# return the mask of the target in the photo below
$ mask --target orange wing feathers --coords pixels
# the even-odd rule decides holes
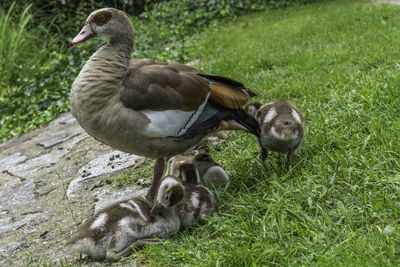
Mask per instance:
[[[246,93],[245,89],[241,89],[236,87],[232,87],[228,85],[217,83],[210,83],[211,91],[209,99],[217,104],[227,108],[234,109],[241,109],[247,102],[251,96]]]

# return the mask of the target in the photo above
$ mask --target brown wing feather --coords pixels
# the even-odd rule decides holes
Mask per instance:
[[[232,109],[241,109],[251,97],[256,96],[256,94],[249,90],[250,89],[245,88],[243,84],[231,78],[212,74],[204,73],[198,73],[198,75],[209,80],[211,89],[210,100],[224,107]]]
[[[123,89],[121,92],[121,100],[125,106],[137,110],[149,109],[158,111],[167,110],[177,110],[190,111],[195,110],[205,101],[206,97],[210,90],[207,80],[197,76],[194,69],[178,63],[166,63],[148,59],[132,60],[130,66],[128,75],[123,84]]]
[[[158,111],[167,110],[176,110],[191,111],[196,109],[204,102],[207,95],[210,91],[209,99],[218,105],[231,109],[241,109],[251,97],[255,95],[254,93],[244,87],[242,83],[230,78],[211,74],[203,73],[191,67],[178,63],[168,63],[159,61],[152,59],[132,59],[131,62],[128,75],[123,85],[123,89],[121,92],[121,100],[125,106],[137,110],[149,109]]]
[[[244,85],[241,83],[231,78],[207,73],[198,73],[198,75],[208,79],[209,80],[225,84],[230,85],[236,87],[243,87],[244,89]]]
[[[241,109],[246,103],[250,97],[245,91],[245,89],[238,88],[223,84],[217,83],[210,83],[211,91],[209,99],[217,104],[227,108],[234,109]]]

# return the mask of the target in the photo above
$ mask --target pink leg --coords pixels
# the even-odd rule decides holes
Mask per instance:
[[[159,158],[161,159],[157,159],[157,161],[154,167],[154,174],[152,183],[150,188],[147,194],[147,199],[152,202],[155,199],[159,183],[163,174],[165,166],[165,163],[163,158]]]

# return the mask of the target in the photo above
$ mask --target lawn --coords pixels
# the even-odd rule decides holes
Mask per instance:
[[[211,154],[227,169],[231,179],[219,202],[219,211],[207,221],[206,225],[180,233],[161,246],[150,246],[134,254],[126,260],[158,266],[194,265],[251,266],[259,265],[368,266],[400,265],[398,218],[400,214],[400,170],[399,166],[400,128],[399,72],[400,54],[400,7],[352,1],[328,1],[321,3],[292,7],[244,16],[204,33],[196,56],[202,60],[204,71],[233,77],[243,82],[258,94],[257,100],[266,101],[277,99],[291,100],[301,109],[306,120],[306,137],[296,156],[296,164],[289,171],[284,167],[285,156],[271,153],[264,165],[256,158],[259,149],[254,138],[243,133],[232,133],[228,142],[216,148]]]
[[[296,164],[288,170],[285,166],[285,156],[272,153],[263,165],[257,158],[259,150],[256,140],[250,135],[239,132],[231,133],[228,141],[214,148],[212,155],[227,171],[231,179],[219,202],[219,209],[203,226],[183,231],[160,246],[149,246],[121,261],[156,266],[194,265],[199,266],[263,266],[267,265],[300,266],[396,266],[400,265],[400,246],[398,222],[400,214],[400,168],[399,164],[400,130],[400,101],[398,97],[400,81],[400,6],[371,4],[367,2],[341,0],[295,6],[244,16],[204,32],[194,58],[201,58],[203,71],[229,76],[241,81],[258,94],[257,100],[265,102],[274,99],[290,100],[302,111],[306,121],[306,136],[296,155]]]

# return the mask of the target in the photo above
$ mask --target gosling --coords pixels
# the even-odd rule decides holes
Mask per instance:
[[[198,153],[200,154],[195,155],[192,160],[192,164],[198,169],[200,176],[205,184],[211,184],[217,187],[221,186],[225,186],[229,182],[229,178],[224,168],[220,165],[208,154],[202,153]]]
[[[288,166],[294,163],[294,154],[304,137],[305,133],[303,118],[300,112],[290,103],[286,101],[277,100],[264,104],[257,102],[250,103],[245,109],[248,113],[256,119],[260,126],[260,134],[259,141],[261,148],[260,158],[263,162],[268,157],[268,150],[283,153],[287,153],[287,160],[286,162]]]
[[[182,227],[187,226],[194,226],[202,223],[205,217],[210,215],[217,209],[217,204],[213,193],[206,187],[200,184],[200,178],[199,173],[196,167],[192,164],[188,163],[184,163],[179,166],[178,175],[182,182],[185,190],[185,194],[184,198],[177,206],[178,212],[181,222]]]
[[[206,185],[212,185],[216,187],[225,186],[229,182],[229,178],[225,171],[223,167],[218,164],[209,154],[199,153],[192,157],[180,155],[173,157],[168,161],[168,166],[167,173],[175,176],[179,176],[179,169],[182,164],[192,163],[197,169],[199,176],[203,181]]]
[[[136,197],[116,203],[100,211],[80,227],[74,236],[66,243],[66,247],[69,252],[76,252],[86,254],[96,260],[118,261],[123,257],[127,256],[133,251],[131,247],[140,248],[147,244],[158,244],[160,240],[178,232],[181,226],[180,220],[175,206],[184,198],[184,188],[181,182],[174,177],[168,176],[161,180],[156,198],[157,204],[154,206],[143,197]]]

